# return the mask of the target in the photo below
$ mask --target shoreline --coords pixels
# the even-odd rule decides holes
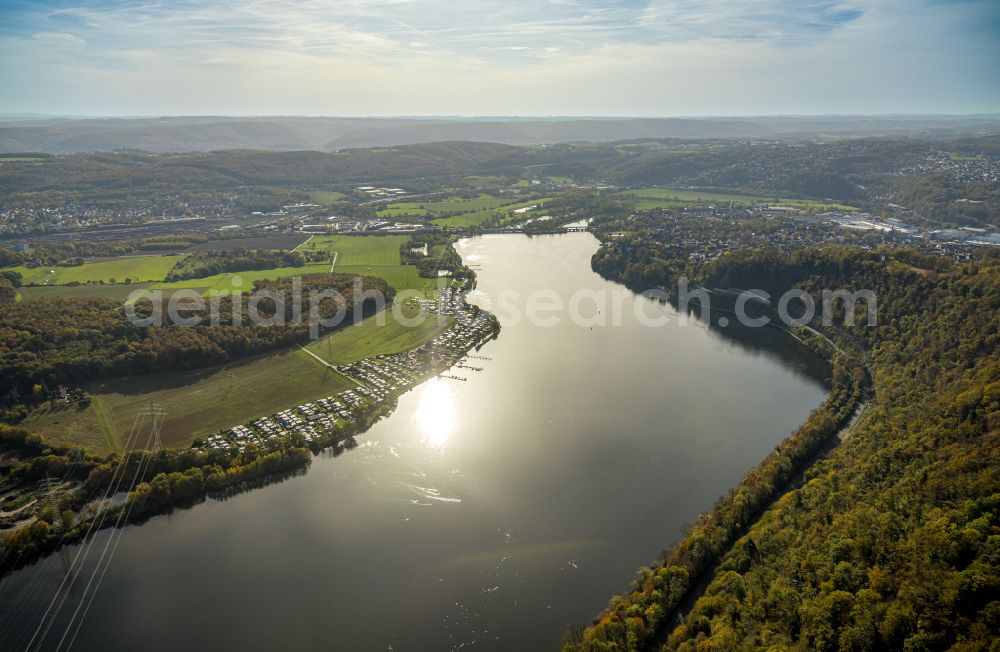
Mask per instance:
[[[794,338],[800,345],[829,362],[834,380],[826,399],[799,428],[780,443],[776,449],[747,472],[739,483],[720,498],[681,538],[665,549],[657,562],[640,568],[631,590],[623,595],[612,595],[610,606],[601,611],[590,625],[575,633],[572,640],[563,647],[563,652],[584,652],[593,643],[618,641],[629,631],[630,649],[655,649],[666,640],[675,624],[683,624],[683,618],[714,578],[716,564],[743,539],[762,514],[800,481],[812,466],[843,441],[842,433],[853,428],[863,415],[866,398],[872,387],[872,378],[858,352],[843,350],[824,334],[812,328],[803,329],[804,338],[774,323],[768,323]],[[634,613],[643,614],[652,626],[630,627]],[[622,279],[610,277],[591,267],[598,275],[637,291]],[[712,305],[709,311],[730,312]],[[861,380],[852,372],[861,368]],[[574,632],[571,622],[566,632]]]
[[[211,497],[224,497],[281,481],[306,469],[314,456],[327,449],[354,448],[349,444],[383,418],[393,414],[401,395],[452,369],[469,354],[499,336],[500,324],[494,315],[465,300],[475,281],[474,274],[471,283],[464,284],[452,297],[450,308],[464,310],[440,336],[404,354],[380,354],[346,365],[324,364],[340,373],[363,362],[424,352],[425,368],[416,370],[407,383],[376,393],[352,375],[344,374],[356,387],[366,396],[350,406],[349,418],[344,416],[307,438],[300,433],[284,431],[285,438],[267,440],[258,436],[259,448],[255,445],[232,453],[227,447],[194,447],[157,450],[133,445],[120,455],[113,452],[104,457],[80,455],[90,464],[90,472],[73,488],[59,496],[46,497],[47,504],[32,522],[23,522],[3,532],[5,546],[0,561],[0,579],[65,547],[90,540],[99,531],[110,528],[119,529],[180,508],[189,508]],[[73,448],[47,445],[41,436],[11,426],[1,442],[25,450],[28,439],[35,436],[39,452],[45,449],[70,455]],[[437,347],[435,341],[476,318],[480,327],[472,332],[475,337]],[[127,491],[127,499],[119,504],[109,504],[109,497]],[[134,470],[136,480],[128,487],[122,487],[122,481]],[[130,437],[138,437],[144,421],[138,421]],[[64,480],[76,470],[75,461],[64,474]],[[276,414],[300,410],[304,406],[292,406]],[[150,428],[154,427],[154,416],[150,416]]]

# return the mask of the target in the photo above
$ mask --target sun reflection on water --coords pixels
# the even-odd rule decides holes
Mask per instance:
[[[454,423],[454,400],[451,388],[441,378],[433,378],[424,384],[418,407],[414,414],[414,418],[421,432],[424,441],[432,446],[441,447],[447,443],[452,434]]]

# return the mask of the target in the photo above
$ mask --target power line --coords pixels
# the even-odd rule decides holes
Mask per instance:
[[[86,533],[82,539],[82,543],[70,565],[71,572],[64,576],[26,647],[29,651],[37,643],[40,648],[69,594],[62,591],[67,588],[67,582],[74,582],[76,575],[73,571],[75,567],[77,572],[83,567],[94,544],[91,536],[102,528],[110,509],[105,504],[118,490],[125,475],[125,466],[130,453],[129,449],[138,443],[138,436],[142,429],[143,411],[139,410],[123,446],[123,453],[118,464],[113,470],[103,497],[97,503],[96,509],[101,511],[92,517]]]
[[[162,442],[160,434],[160,430],[167,414],[166,410],[161,405],[150,402],[147,406],[141,408],[141,415],[150,417],[151,421],[152,445],[153,452],[159,452],[162,447]]]

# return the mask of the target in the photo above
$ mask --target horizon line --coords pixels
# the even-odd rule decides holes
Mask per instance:
[[[310,119],[364,119],[487,120],[535,119],[540,120],[664,120],[758,119],[795,118],[981,118],[1000,119],[1000,112],[950,113],[916,113],[896,112],[874,113],[794,113],[653,115],[592,114],[388,114],[286,114],[282,113],[264,114],[193,113],[189,114],[72,114],[23,112],[0,112],[0,118],[88,120],[93,119],[161,119],[184,118],[277,119],[281,118]]]

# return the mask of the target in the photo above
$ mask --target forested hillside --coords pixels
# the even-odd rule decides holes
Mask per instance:
[[[873,377],[870,406],[846,440],[807,472],[802,485],[779,498],[712,563],[711,584],[686,616],[676,612],[685,593],[696,583],[684,563],[693,547],[711,544],[711,526],[737,497],[728,496],[655,566],[641,570],[629,593],[613,599],[607,610],[580,639],[571,637],[566,650],[724,650],[747,649],[856,650],[988,650],[1000,632],[1000,387],[1000,260],[994,257],[937,271],[910,252],[887,250],[869,252],[839,247],[803,250],[787,256],[765,251],[745,251],[727,255],[701,270],[706,286],[761,288],[778,293],[794,285],[815,293],[824,288],[870,288],[878,295],[878,324],[826,329],[841,346],[866,358]]]
[[[863,138],[825,142],[793,142],[728,139],[638,139],[631,141],[521,147],[492,143],[452,141],[336,152],[231,150],[166,155],[129,151],[62,156],[26,155],[0,166],[0,209],[60,207],[75,203],[133,209],[150,203],[168,214],[202,203],[225,203],[238,215],[308,198],[308,189],[332,188],[351,194],[357,185],[370,183],[400,185],[409,193],[429,193],[448,187],[466,187],[478,174],[511,182],[543,174],[585,185],[692,187],[737,190],[767,199],[777,197],[818,198],[858,204],[877,213],[891,208],[910,222],[1000,227],[1000,135],[950,140],[927,140],[904,138]]]
[[[365,296],[363,305],[354,299],[356,276],[340,274],[316,274],[299,277],[304,305],[300,321],[294,321],[292,280],[258,281],[255,286],[287,298],[283,307],[266,298],[259,302],[260,315],[267,320],[276,317],[273,325],[251,323],[249,306],[250,292],[217,300],[217,324],[212,324],[212,305],[204,306],[199,310],[179,310],[180,316],[202,320],[190,328],[172,322],[167,305],[158,306],[163,318],[161,324],[135,324],[120,301],[94,297],[45,299],[23,302],[0,302],[0,365],[5,369],[0,381],[0,407],[6,420],[22,418],[30,406],[44,399],[61,384],[77,384],[94,378],[205,367],[306,341],[309,331],[308,297],[312,291],[333,290],[341,295],[345,310],[343,323],[349,323],[355,314],[372,310],[374,301]],[[390,304],[395,291],[382,279],[360,276],[362,291],[383,296]],[[319,303],[319,315],[328,319],[337,313],[337,303],[330,297]],[[145,301],[134,308],[138,318],[149,316],[154,306]],[[235,311],[242,321],[232,318]]]
[[[835,134],[848,137],[875,134],[930,135],[938,138],[996,130],[997,117],[925,116],[903,117],[844,116],[727,118],[616,118],[594,119],[568,118],[529,119],[512,117],[485,119],[441,118],[235,117],[229,116],[75,119],[42,117],[12,120],[0,121],[0,152],[40,151],[58,154],[119,149],[138,149],[160,152],[195,151],[247,148],[266,150],[332,150],[356,147],[378,147],[457,140],[528,145],[545,143],[620,140],[625,138],[794,137]]]

